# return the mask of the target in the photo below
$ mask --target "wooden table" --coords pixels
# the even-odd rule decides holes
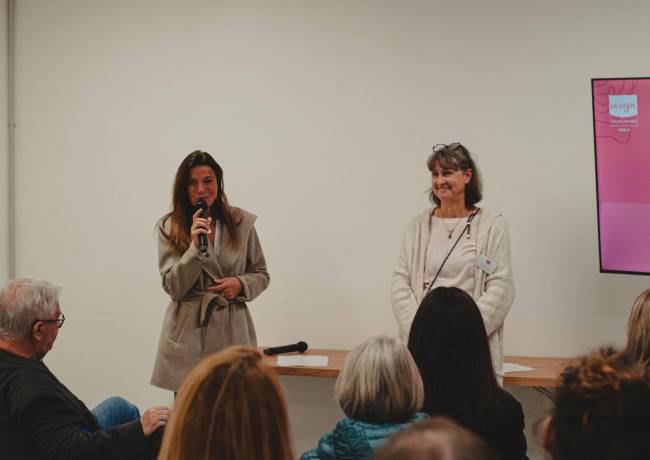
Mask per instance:
[[[549,389],[559,386],[561,372],[575,359],[569,358],[535,357],[511,356],[505,356],[504,362],[517,364],[530,367],[535,369],[531,371],[507,373],[504,378],[504,386],[523,387],[533,388],[545,394],[550,395]],[[310,349],[304,355],[323,355],[328,357],[328,365],[323,367],[305,367],[301,366],[283,367],[277,366],[277,356],[265,356],[264,361],[271,366],[276,368],[279,375],[321,377],[328,377],[333,378],[338,376],[348,351],[344,350],[318,349]]]

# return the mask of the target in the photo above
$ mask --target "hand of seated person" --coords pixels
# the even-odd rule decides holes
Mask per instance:
[[[166,425],[170,414],[170,409],[164,406],[158,406],[149,409],[142,415],[140,419],[145,437],[149,437],[153,433],[160,427]]]

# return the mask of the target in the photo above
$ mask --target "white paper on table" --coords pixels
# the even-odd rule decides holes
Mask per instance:
[[[312,355],[292,355],[286,356],[280,355],[277,359],[277,366],[307,366],[320,367],[328,365],[328,356]]]
[[[530,371],[534,370],[534,368],[529,367],[513,363],[503,363],[502,370],[503,373],[517,372]]]

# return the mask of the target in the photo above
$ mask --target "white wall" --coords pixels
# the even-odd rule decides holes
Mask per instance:
[[[506,322],[506,354],[574,356],[606,342],[621,343],[629,305],[648,284],[648,277],[599,274],[590,87],[590,77],[648,75],[648,2],[502,0],[498,2],[284,1],[29,1],[19,2],[17,14],[17,163],[16,180],[17,272],[50,279],[63,285],[63,308],[69,319],[47,363],[90,405],[109,393],[121,393],[142,404],[156,403],[169,395],[147,386],[166,299],[160,287],[152,233],[154,222],[168,209],[173,172],[183,157],[197,147],[213,153],[225,170],[226,189],[232,202],[259,214],[257,225],[273,278],[269,290],[251,305],[261,344],[280,344],[302,339],[314,347],[348,348],[371,334],[396,332],[388,295],[391,273],[407,220],[427,205],[428,174],[424,164],[432,144],[460,140],[476,154],[486,182],[484,205],[503,210],[510,226],[518,298]]]

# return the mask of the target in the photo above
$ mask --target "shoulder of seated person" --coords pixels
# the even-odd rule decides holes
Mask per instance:
[[[523,410],[520,402],[511,394],[508,391],[501,389],[496,405],[496,408],[498,413],[507,417],[511,417],[514,412],[522,412]]]
[[[364,431],[379,432],[386,430],[393,429],[397,426],[406,425],[426,419],[428,416],[423,413],[417,413],[413,419],[405,422],[396,422],[374,423],[357,420],[347,417],[341,420],[337,424],[336,429],[340,431],[356,431],[360,430]]]
[[[23,368],[14,372],[10,378],[12,391],[16,395],[29,395],[27,394],[41,395],[53,389],[53,387],[59,385],[58,381],[50,374],[46,372],[42,372],[31,368]]]
[[[338,421],[333,432],[343,436],[356,436],[376,426],[372,424],[353,419],[348,417],[344,417],[344,418]]]
[[[518,406],[522,405],[519,402],[511,393],[504,389],[501,389],[501,391],[502,399],[512,405],[516,405]]]

